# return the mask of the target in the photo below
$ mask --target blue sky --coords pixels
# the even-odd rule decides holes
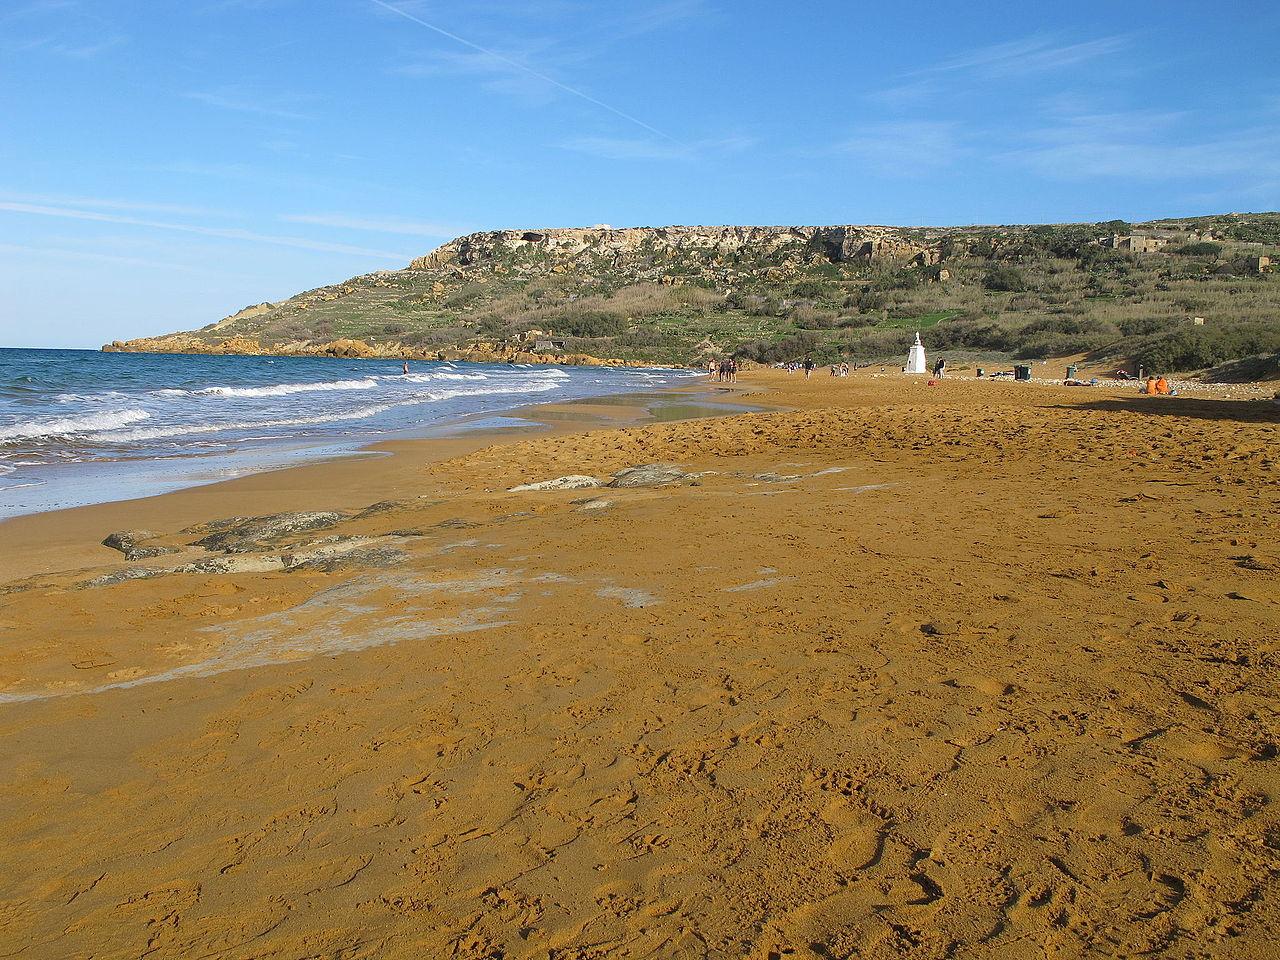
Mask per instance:
[[[1151,217],[1280,208],[1280,22],[1271,3],[1136,2],[895,4],[672,0],[629,4],[582,0],[498,0],[463,4],[432,0],[0,0],[0,346],[77,346],[204,325],[246,305],[405,262],[459,233],[505,227],[695,223],[1004,223]]]

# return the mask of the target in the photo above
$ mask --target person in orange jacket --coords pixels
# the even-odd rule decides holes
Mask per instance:
[[[1148,377],[1145,384],[1145,388],[1143,392],[1147,395],[1155,395],[1156,391],[1156,381],[1154,377]]]
[[[1155,384],[1155,390],[1156,394],[1166,396],[1170,394],[1170,388],[1168,382],[1163,375],[1156,379]]]

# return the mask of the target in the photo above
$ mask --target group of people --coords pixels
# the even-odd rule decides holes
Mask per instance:
[[[736,359],[731,357],[720,359],[718,362],[714,360],[709,361],[707,367],[708,375],[714,382],[736,382],[738,367]]]
[[[1158,377],[1147,377],[1143,393],[1147,395],[1162,395],[1167,396],[1173,393],[1169,383],[1165,377],[1162,375]]]
[[[838,364],[832,364],[830,367],[830,376],[847,377],[849,374],[850,367],[848,362],[842,362]]]

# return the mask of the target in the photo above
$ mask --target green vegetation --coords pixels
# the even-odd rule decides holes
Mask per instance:
[[[1248,214],[1171,221],[895,231],[908,252],[849,256],[830,241],[787,236],[769,248],[646,240],[625,250],[588,247],[570,258],[534,243],[471,258],[459,265],[373,274],[295,297],[271,309],[200,331],[200,338],[251,337],[266,345],[345,338],[396,344],[425,353],[457,347],[510,344],[530,329],[566,338],[568,351],[646,362],[691,363],[724,352],[768,363],[810,355],[820,361],[902,359],[915,331],[927,331],[930,351],[1033,358],[1081,353],[1168,372],[1207,368],[1254,355],[1280,353],[1280,273],[1249,272],[1246,258],[1280,254],[1280,214]],[[1103,237],[1159,230],[1170,242],[1160,253],[1132,254],[1100,244]]]

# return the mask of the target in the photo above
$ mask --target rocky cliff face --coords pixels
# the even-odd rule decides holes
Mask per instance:
[[[541,279],[555,281],[558,296],[569,303],[605,287],[614,289],[637,284],[676,286],[694,284],[726,291],[750,282],[782,283],[812,269],[839,265],[896,263],[905,266],[928,266],[940,261],[943,234],[941,230],[847,226],[682,226],[616,229],[605,227],[480,232],[458,238],[413,261],[402,271],[381,271],[302,293],[282,302],[256,304],[197,331],[112,343],[103,348],[109,351],[360,356],[560,362],[600,362],[585,354],[548,356],[529,354],[520,343],[483,337],[469,313],[486,304],[500,313],[511,294]],[[431,332],[426,342],[404,335]]]
[[[939,239],[924,231],[868,226],[672,226],[652,228],[614,228],[605,227],[482,232],[460,237],[411,262],[409,270],[468,268],[511,262],[541,265],[550,270],[604,261],[651,261],[656,265],[689,256],[711,263],[718,261],[726,265],[745,254],[754,261],[774,259],[779,266],[789,260],[840,263],[858,260],[897,260],[936,263]]]

